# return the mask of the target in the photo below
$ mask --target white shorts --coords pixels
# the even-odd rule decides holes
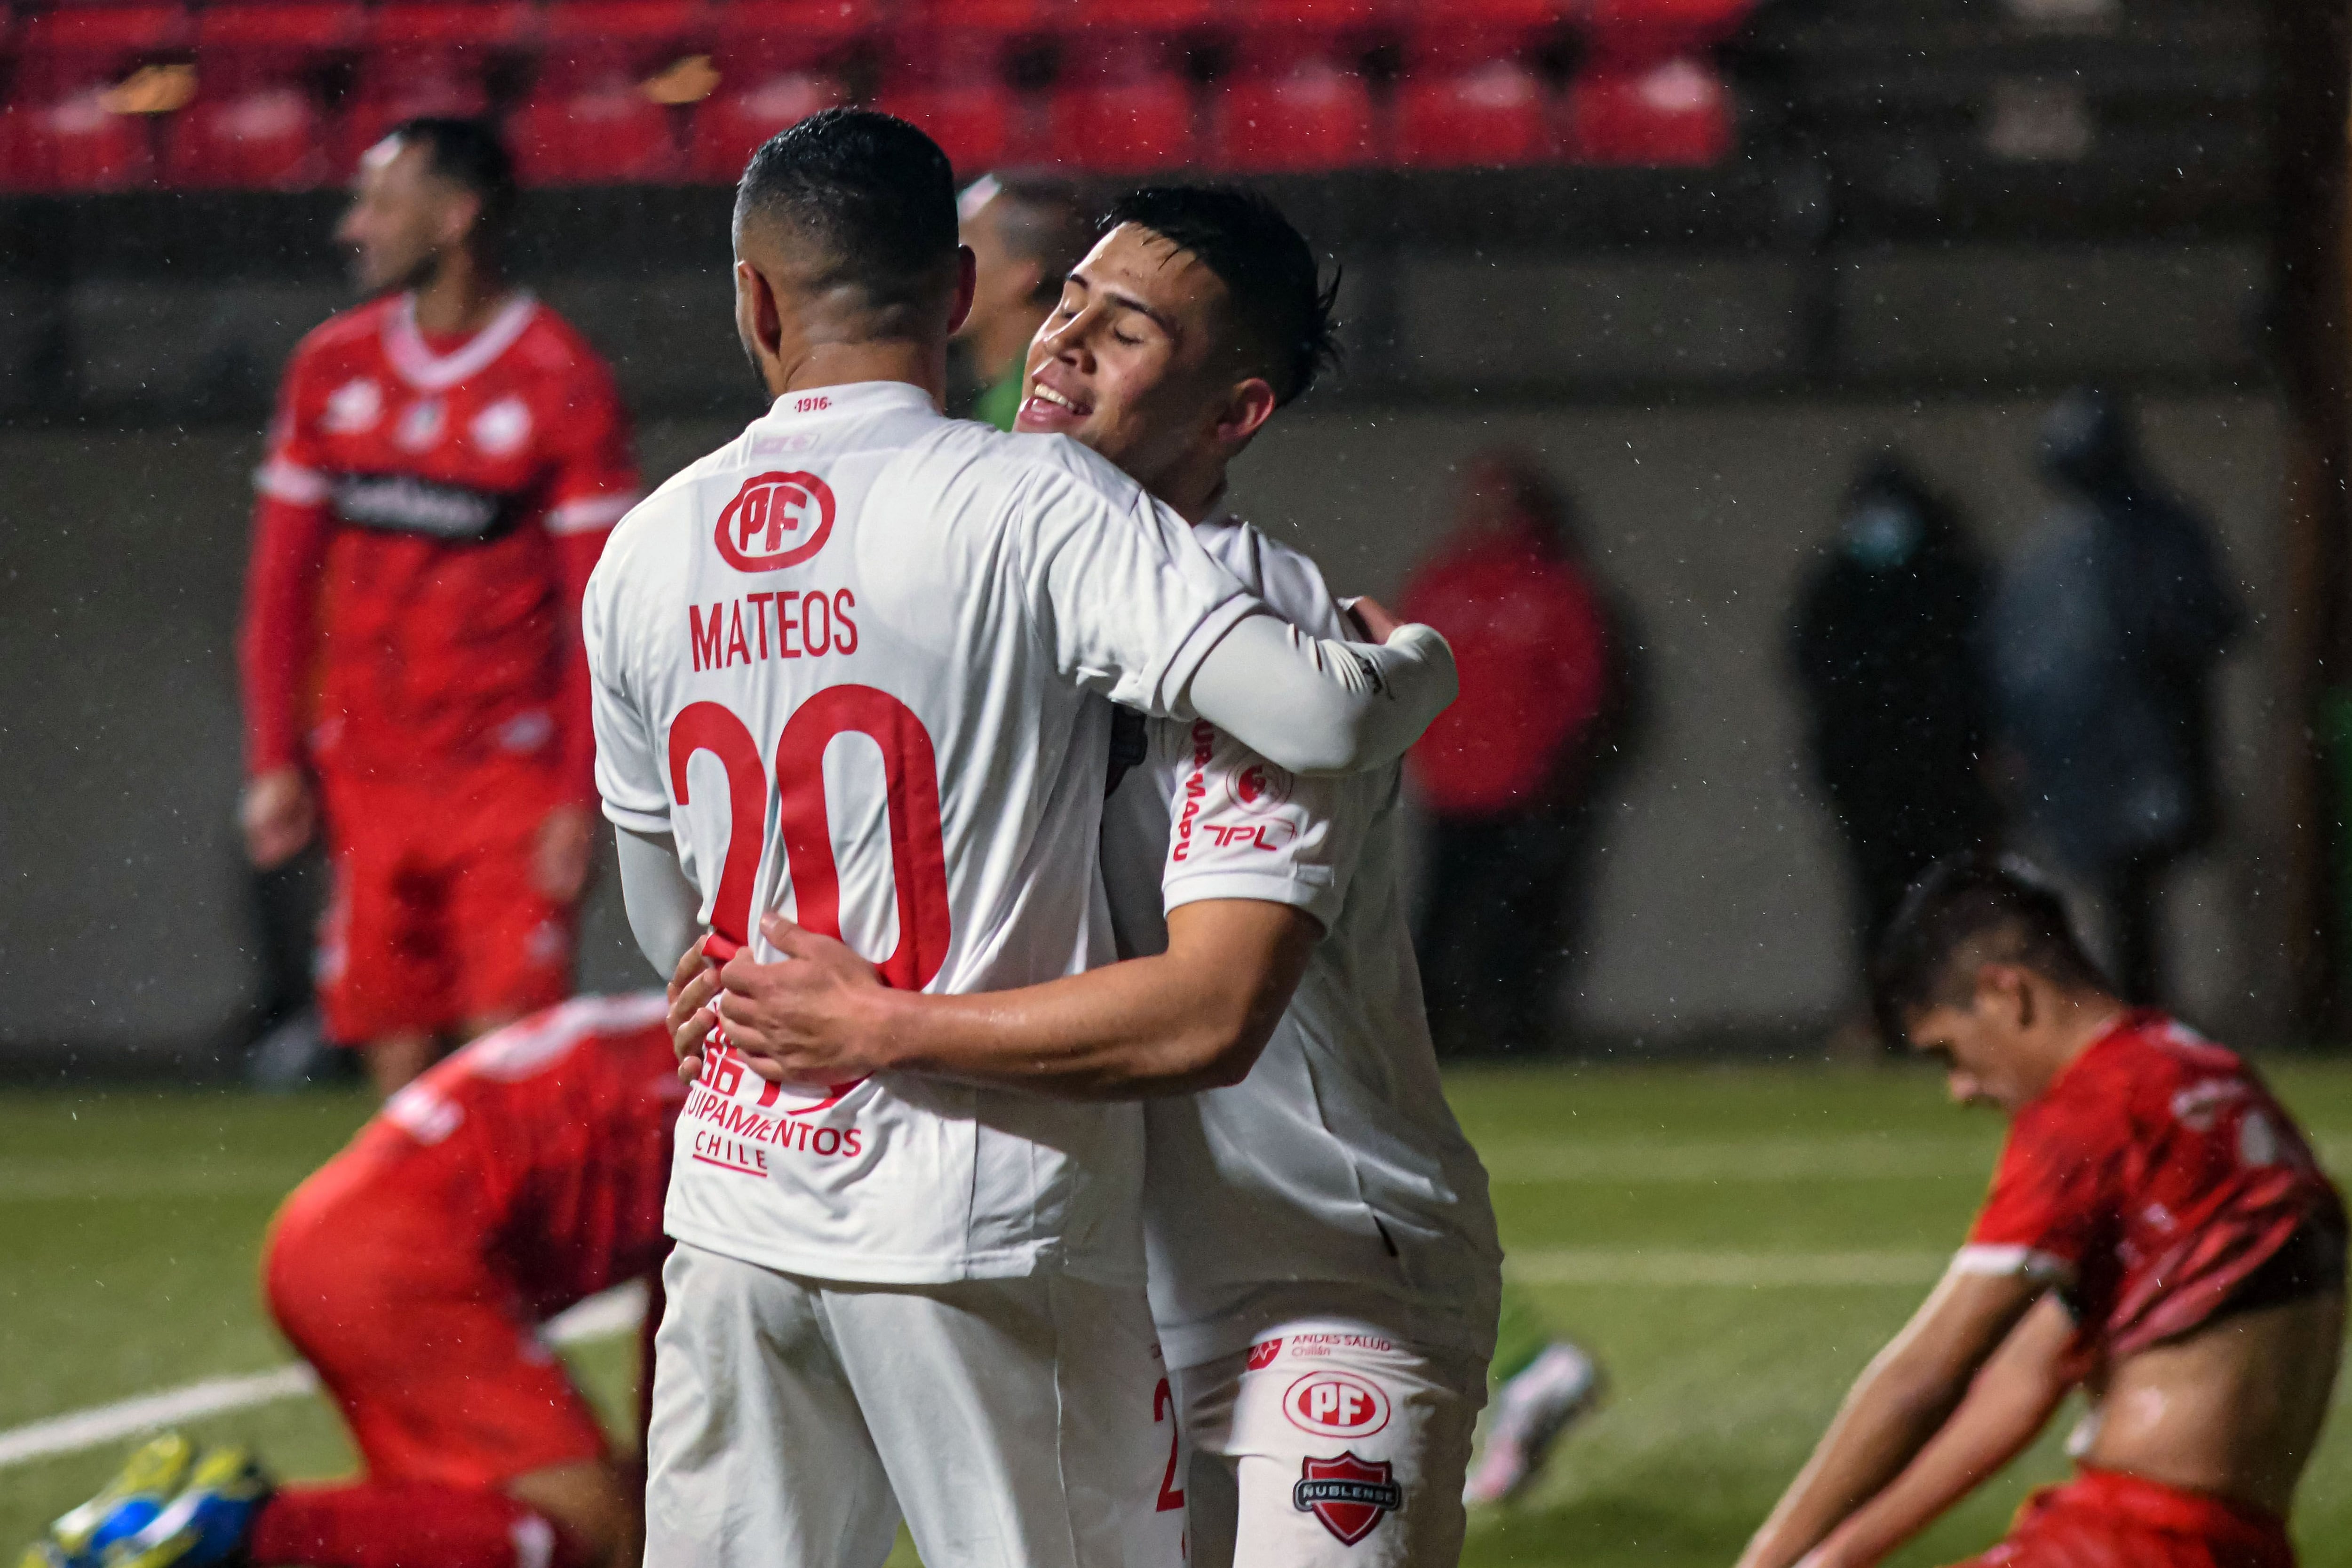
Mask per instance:
[[[1470,1358],[1427,1354],[1374,1330],[1310,1321],[1263,1334],[1246,1352],[1176,1372],[1189,1456],[1186,1475],[1191,1568],[1454,1568],[1462,1549],[1465,1527],[1463,1491],[1476,1416],[1486,1397],[1486,1368]]]
[[[1178,1427],[1143,1293],[1052,1274],[932,1286],[880,1286],[802,1279],[678,1244],[663,1272],[667,1306],[657,1335],[647,1462],[647,1568],[879,1568],[891,1552],[901,1510],[925,1563],[934,1568],[1177,1568],[1181,1556],[1182,1503],[1169,1499]]]

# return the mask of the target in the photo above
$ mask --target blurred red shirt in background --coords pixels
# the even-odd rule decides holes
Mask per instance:
[[[1451,643],[1459,671],[1460,695],[1409,753],[1414,777],[1427,807],[1442,816],[1470,817],[1525,813],[1552,805],[1563,754],[1599,721],[1608,696],[1609,649],[1605,613],[1591,582],[1564,553],[1553,521],[1530,502],[1512,465],[1489,458],[1473,468],[1462,522],[1438,552],[1414,574],[1401,595],[1400,615],[1435,626]]]

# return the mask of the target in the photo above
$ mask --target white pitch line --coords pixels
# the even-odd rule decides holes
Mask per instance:
[[[1855,1251],[1823,1253],[1742,1253],[1672,1250],[1550,1249],[1513,1251],[1506,1258],[1505,1270],[1512,1279],[1528,1284],[1742,1289],[1915,1286],[1935,1282],[1948,1264],[1949,1254],[1905,1251]]]
[[[318,1377],[308,1364],[297,1363],[257,1373],[212,1379],[37,1421],[0,1433],[0,1469],[42,1458],[90,1448],[158,1428],[305,1395],[318,1388]],[[642,1284],[634,1282],[582,1301],[542,1325],[542,1336],[562,1346],[604,1338],[635,1328],[646,1309],[646,1293]]]

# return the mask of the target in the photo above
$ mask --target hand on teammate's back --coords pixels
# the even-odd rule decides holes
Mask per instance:
[[[1368,595],[1343,601],[1343,606],[1351,619],[1364,633],[1368,641],[1382,644],[1405,624],[1378,601]]]
[[[299,768],[283,767],[259,774],[247,783],[240,804],[240,824],[249,858],[257,868],[270,870],[292,858],[311,840],[317,826],[316,796],[310,781]]]
[[[882,1038],[872,1007],[887,987],[873,966],[841,942],[806,931],[779,914],[769,913],[761,919],[761,935],[784,957],[765,964],[740,952],[722,968],[713,968],[696,952],[688,954],[672,981],[670,1019],[683,1074],[689,1058],[698,1070],[702,1045],[717,1024],[724,1021],[727,1044],[767,1081],[822,1086],[864,1077],[883,1066],[871,1047]]]
[[[532,875],[535,887],[544,896],[559,903],[573,903],[584,890],[592,868],[595,837],[595,817],[587,806],[566,803],[551,809],[541,822],[533,854]]]

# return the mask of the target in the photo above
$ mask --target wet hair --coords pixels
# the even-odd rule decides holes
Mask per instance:
[[[1976,852],[1945,858],[1933,864],[1908,889],[1873,956],[1870,978],[1874,1013],[1888,1041],[1903,1041],[1912,1020],[1937,1005],[1965,1006],[1972,994],[1975,969],[1984,963],[2014,963],[2071,991],[2113,989],[2077,936],[2063,900],[2035,869],[2019,858]]]
[[[1271,384],[1281,405],[1302,395],[1338,358],[1334,314],[1339,278],[1323,284],[1314,252],[1303,234],[1265,197],[1229,186],[1146,186],[1118,199],[1102,220],[1102,233],[1129,223],[1147,229],[1203,265],[1224,284],[1245,358]]]
[[[519,190],[511,157],[494,126],[487,120],[426,115],[405,120],[387,133],[403,146],[424,148],[428,171],[478,197],[481,210],[476,231],[478,237],[495,235],[511,216]]]
[[[1013,173],[987,175],[966,190],[965,200],[980,197],[993,210],[996,231],[1007,251],[1016,258],[1035,263],[1040,273],[1031,302],[1048,305],[1059,296],[1066,275],[1087,253],[1097,234],[1090,212],[1076,188],[1066,182],[1032,174]]]
[[[905,330],[901,316],[936,302],[942,287],[952,287],[952,266],[959,246],[956,198],[950,160],[935,142],[913,124],[876,110],[844,107],[823,110],[772,136],[753,153],[739,184],[733,216],[739,236],[751,224],[772,225],[798,240],[794,259],[807,264],[812,289],[855,288],[877,317],[877,336]]]

